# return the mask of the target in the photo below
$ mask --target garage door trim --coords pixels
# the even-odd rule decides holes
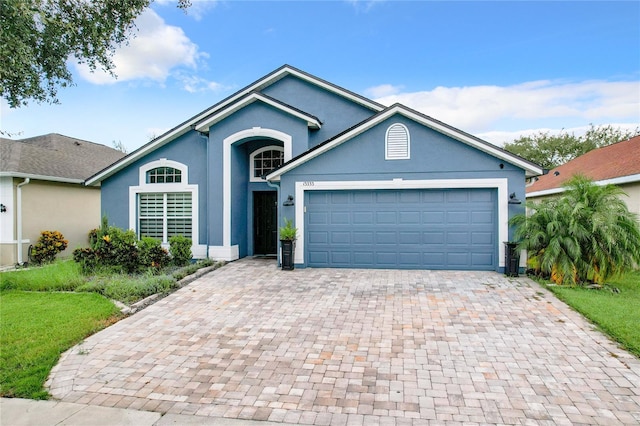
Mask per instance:
[[[504,268],[504,245],[499,242],[508,241],[508,178],[491,178],[489,179],[449,179],[427,180],[409,180],[397,179],[382,181],[297,181],[295,185],[295,198],[300,201],[295,205],[295,222],[298,229],[298,241],[296,245],[295,259],[299,262],[305,259],[305,235],[304,222],[305,206],[303,200],[305,200],[305,191],[324,190],[369,190],[398,189],[462,189],[485,188],[497,189],[498,233],[498,267]]]

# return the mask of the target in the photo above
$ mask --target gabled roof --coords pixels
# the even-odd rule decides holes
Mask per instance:
[[[487,153],[495,157],[524,169],[527,176],[535,176],[543,173],[543,169],[539,166],[494,145],[405,106],[401,104],[394,104],[386,109],[307,151],[286,163],[266,177],[269,181],[278,181],[281,175],[334,148],[362,133],[394,115],[399,114],[475,148]]]
[[[252,92],[225,108],[216,111],[198,123],[195,128],[197,131],[204,132],[208,131],[209,127],[217,122],[221,121],[235,112],[255,102],[261,102],[271,106],[276,109],[300,119],[307,121],[307,126],[312,129],[318,129],[322,126],[320,120],[316,117],[301,110],[271,97],[258,92]]]
[[[83,183],[85,179],[112,163],[122,158],[125,154],[115,149],[99,144],[58,134],[54,133],[18,140],[0,138],[0,176],[7,176],[73,183]]]
[[[635,182],[640,182],[640,135],[628,140],[593,150],[551,170],[548,174],[539,177],[537,181],[526,188],[527,197],[534,197],[559,193],[564,191],[563,185],[576,174],[581,174],[601,184],[611,183],[615,184]]]
[[[367,98],[307,73],[289,65],[284,65],[226,98],[209,108],[194,116],[146,144],[118,162],[90,177],[87,181],[86,185],[96,185],[108,177],[147,154],[159,148],[195,128],[204,128],[201,124],[212,117],[221,113],[228,108],[233,108],[233,104],[243,99],[253,92],[259,91],[275,83],[285,77],[291,75],[357,103],[376,112],[383,110],[384,106]]]

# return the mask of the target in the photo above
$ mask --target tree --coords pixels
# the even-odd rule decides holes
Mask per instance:
[[[640,226],[637,215],[630,213],[621,198],[625,193],[615,185],[598,186],[587,178],[577,175],[569,181],[562,196],[537,203],[527,203],[527,209],[533,212],[529,217],[524,213],[514,217],[509,224],[516,226],[515,238],[520,241],[520,248],[528,250],[531,264],[537,269],[550,276],[554,282],[574,285],[590,281],[601,283],[610,278],[637,268],[640,263]]]
[[[584,136],[577,136],[573,133],[562,132],[558,134],[551,134],[547,132],[539,132],[530,136],[524,136],[504,145],[505,149],[547,169],[552,169],[594,149],[625,140],[640,134],[640,128],[631,131],[613,127],[612,125],[597,127],[591,124]]]
[[[57,103],[57,90],[73,84],[72,75],[67,66],[69,59],[88,64],[91,71],[100,68],[113,74],[112,56],[116,48],[126,42],[134,33],[136,17],[150,4],[151,0],[2,0],[0,11],[0,89],[11,108],[16,108],[31,101]],[[178,7],[185,9],[190,6],[190,0],[178,0]]]

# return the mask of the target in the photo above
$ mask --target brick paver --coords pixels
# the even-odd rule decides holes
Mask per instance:
[[[621,350],[578,315],[527,278],[508,278],[493,272],[422,271],[313,269],[280,271],[272,261],[245,258],[205,276],[155,304],[93,336],[64,355],[47,382],[52,395],[65,401],[175,413],[316,425],[402,425],[438,423],[569,424],[640,424],[640,361]]]

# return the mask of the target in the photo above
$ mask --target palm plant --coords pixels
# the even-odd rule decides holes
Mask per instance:
[[[600,283],[607,279],[638,267],[640,263],[640,227],[637,216],[629,211],[620,196],[625,194],[620,188],[613,185],[599,186],[583,176],[576,176],[567,183],[565,193],[560,198],[545,200],[539,203],[527,203],[527,208],[532,213],[528,216],[521,214],[514,217],[510,223],[516,227],[515,238],[521,242],[519,247],[528,250],[530,258],[534,259],[542,272],[549,274],[555,282],[574,285],[590,280]]]

